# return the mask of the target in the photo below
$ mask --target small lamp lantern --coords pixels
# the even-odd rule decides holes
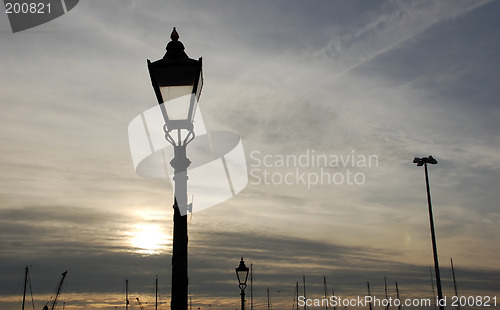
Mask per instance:
[[[162,59],[153,62],[147,61],[152,84],[162,111],[168,131],[185,129],[191,132],[193,131],[193,121],[201,91],[203,85],[202,64],[202,57],[198,60],[190,59],[184,51],[184,46],[180,41],[175,26],[170,37],[172,41],[168,43],[166,48],[167,52]]]
[[[236,272],[239,284],[240,289],[244,290],[246,288],[247,284],[246,284],[249,272],[249,268],[247,267],[246,266],[242,257],[239,265],[236,269]]]
[[[240,295],[241,297],[241,310],[245,310],[245,289],[248,285],[246,284],[249,272],[249,268],[247,267],[246,266],[244,262],[243,257],[241,257],[241,260],[239,265],[236,269],[237,278],[238,278],[239,287],[241,291]]]

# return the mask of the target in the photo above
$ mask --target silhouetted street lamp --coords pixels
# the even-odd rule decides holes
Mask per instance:
[[[247,284],[246,284],[249,272],[249,269],[245,264],[242,257],[239,265],[236,269],[237,278],[238,278],[239,287],[241,291],[241,310],[244,310],[245,296],[245,292],[244,292],[247,286]]]
[[[170,163],[174,170],[175,191],[174,198],[172,273],[171,304],[171,310],[188,310],[188,262],[187,211],[190,206],[187,202],[187,169],[191,162],[186,155],[186,145],[193,140],[195,136],[193,129],[193,121],[203,84],[202,69],[202,59],[196,60],[191,59],[185,54],[183,44],[178,40],[179,36],[174,26],[171,36],[171,40],[166,47],[167,52],[162,59],[153,62],[147,61],[152,84],[165,122],[163,129],[165,133],[165,138],[174,148],[174,157]]]
[[[419,157],[414,158],[413,163],[417,164],[417,166],[424,166],[425,170],[425,174],[427,194],[428,206],[430,224],[433,252],[435,269],[436,281],[438,293],[438,299],[441,301],[443,298],[441,283],[439,267],[437,248],[435,233],[432,207],[430,191],[428,172],[427,164],[437,164],[437,160],[430,156],[429,157],[417,158]],[[444,310],[444,306],[440,305],[439,304],[440,310]]]

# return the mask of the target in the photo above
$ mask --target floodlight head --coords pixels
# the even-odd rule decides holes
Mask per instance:
[[[418,167],[419,166],[422,166],[424,163],[426,158],[423,158],[415,157],[413,161],[413,163],[416,163]]]
[[[435,159],[430,155],[428,158],[428,163],[431,164],[436,164],[438,163],[436,159]]]
[[[423,166],[425,164],[437,164],[437,160],[435,159],[430,155],[429,157],[425,157],[421,158],[415,157],[413,161],[413,163],[416,163],[418,167],[419,166]]]

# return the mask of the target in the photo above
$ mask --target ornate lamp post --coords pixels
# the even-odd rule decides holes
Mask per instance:
[[[436,282],[438,293],[438,299],[441,301],[443,298],[441,283],[439,266],[436,240],[433,215],[431,199],[428,172],[427,164],[437,164],[437,160],[430,156],[429,157],[417,158],[419,157],[414,158],[413,163],[417,164],[417,166],[424,166],[425,172],[426,186],[427,192],[428,208],[430,224],[433,253],[435,270]],[[440,310],[444,310],[443,306],[439,304]]]
[[[245,296],[245,292],[244,292],[247,286],[246,282],[248,277],[249,269],[245,264],[242,256],[239,266],[236,269],[236,274],[238,279],[239,287],[241,291],[241,310],[244,310]]]
[[[171,40],[166,47],[167,52],[162,59],[153,62],[147,61],[152,84],[165,122],[163,129],[165,133],[165,138],[174,148],[174,157],[170,163],[174,170],[175,191],[174,195],[174,215],[172,269],[171,310],[188,310],[188,260],[187,211],[189,206],[187,202],[187,169],[191,162],[186,155],[186,145],[194,139],[193,121],[203,84],[202,69],[202,59],[197,60],[191,59],[185,54],[183,45],[179,40],[179,36],[174,26],[171,36]]]

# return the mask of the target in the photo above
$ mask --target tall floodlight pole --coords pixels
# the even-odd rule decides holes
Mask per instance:
[[[428,208],[430,224],[431,235],[433,251],[434,263],[435,269],[436,283],[439,301],[443,300],[442,288],[441,283],[439,266],[436,240],[433,215],[431,199],[428,172],[427,164],[437,164],[437,160],[430,156],[429,157],[417,158],[419,157],[414,158],[413,163],[417,164],[417,166],[424,166],[425,172],[426,188],[427,192]],[[444,310],[444,306],[439,305],[440,310]]]
[[[183,45],[179,40],[179,36],[174,26],[171,36],[171,40],[166,47],[167,52],[163,58],[153,62],[147,61],[152,84],[162,113],[165,124],[163,127],[165,138],[174,148],[174,157],[170,163],[174,170],[174,175],[173,179],[175,183],[174,199],[172,272],[171,305],[171,310],[188,310],[188,253],[187,214],[189,206],[187,200],[187,169],[191,163],[186,154],[186,146],[195,138],[193,122],[203,83],[202,72],[202,59],[197,60],[191,59],[185,54]]]
[[[434,284],[433,276],[432,272],[432,268],[433,267],[429,266],[430,276],[432,291],[434,303],[434,308],[435,310],[437,309],[436,304],[436,300]]]

